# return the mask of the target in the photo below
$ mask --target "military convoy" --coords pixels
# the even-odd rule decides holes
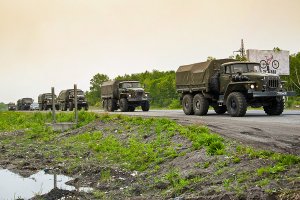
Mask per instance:
[[[135,81],[121,81],[113,80],[115,81],[110,81],[104,82],[101,86],[101,97],[103,104],[103,109],[106,111],[112,112],[119,109],[123,112],[131,111],[135,111],[135,107],[141,106],[142,110],[145,111],[149,111],[150,106],[149,99],[149,93],[145,92],[143,88],[140,83],[141,82]]]
[[[23,99],[19,99],[17,102],[17,110],[30,110],[30,106],[33,102],[34,100],[31,98],[21,98]]]
[[[38,97],[39,110],[45,110],[52,109],[52,94],[50,93],[43,93],[42,95],[41,93]],[[56,95],[54,95],[54,102],[56,110],[60,109],[59,108],[59,104],[57,102]]]
[[[240,117],[245,115],[248,105],[255,108],[262,107],[267,115],[280,115],[284,109],[284,102],[283,97],[294,95],[294,93],[287,91],[283,88],[285,82],[280,79],[279,75],[261,72],[260,63],[248,62],[242,62],[231,59],[221,59],[219,60],[213,60],[205,62],[182,66],[179,67],[176,73],[176,86],[177,92],[181,94],[180,100],[182,104],[183,110],[186,115],[206,115],[210,106],[212,106],[217,114],[223,114],[227,111],[232,117]]]
[[[57,101],[59,105],[59,107],[61,111],[65,111],[68,109],[72,112],[75,107],[75,98],[74,89],[68,89],[66,90],[62,90],[57,98]],[[79,110],[83,108],[86,110],[88,110],[88,103],[86,99],[83,91],[79,89],[77,89],[77,106]]]

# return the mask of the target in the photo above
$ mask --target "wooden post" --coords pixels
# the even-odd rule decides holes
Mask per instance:
[[[77,125],[78,121],[78,112],[77,97],[77,84],[74,84],[74,94],[75,108],[75,122]]]
[[[57,188],[57,175],[55,171],[54,176],[54,188]]]
[[[52,121],[54,125],[56,123],[55,110],[56,110],[55,105],[55,100],[54,91],[54,87],[51,88],[52,98],[52,117],[53,121]]]

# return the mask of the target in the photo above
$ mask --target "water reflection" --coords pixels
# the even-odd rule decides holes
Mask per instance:
[[[74,178],[62,175],[47,174],[43,171],[39,171],[38,173],[34,174],[27,178],[25,178],[6,169],[0,169],[0,199],[11,199],[22,198],[26,199],[31,198],[37,195],[41,195],[49,192],[55,187],[60,189],[69,190],[69,191],[74,190],[88,192],[92,191],[92,188],[84,187],[80,187],[76,189],[75,187],[64,184]]]

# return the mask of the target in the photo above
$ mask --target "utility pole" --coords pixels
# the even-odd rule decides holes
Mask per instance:
[[[244,58],[246,56],[245,51],[243,39],[241,39],[241,46],[239,50],[235,51],[233,51],[233,53],[238,52],[240,53],[241,58]]]

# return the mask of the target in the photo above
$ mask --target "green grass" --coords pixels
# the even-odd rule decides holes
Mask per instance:
[[[7,132],[18,131],[17,135],[0,136],[0,147],[18,144],[18,148],[11,148],[10,153],[14,155],[23,155],[30,149],[34,149],[46,159],[52,160],[52,165],[65,164],[66,173],[71,174],[79,172],[90,163],[100,166],[106,166],[97,174],[98,181],[106,183],[112,181],[112,175],[111,166],[129,171],[137,170],[153,177],[153,179],[169,183],[167,189],[158,192],[164,194],[170,193],[178,195],[190,187],[202,187],[203,182],[216,179],[223,179],[215,187],[221,191],[226,190],[240,193],[250,187],[258,185],[267,189],[272,181],[278,178],[294,180],[300,175],[297,171],[295,177],[285,177],[287,172],[292,169],[300,166],[300,160],[299,156],[286,154],[282,154],[264,150],[259,150],[242,145],[236,145],[216,134],[210,132],[209,128],[202,126],[183,126],[171,120],[162,118],[151,118],[131,117],[115,114],[111,115],[107,114],[98,115],[94,113],[81,111],[79,115],[79,128],[95,120],[101,120],[97,130],[87,128],[84,132],[75,132],[66,136],[49,128],[44,124],[51,122],[51,113],[0,112],[0,132]],[[201,171],[206,171],[210,173],[197,174],[190,176],[183,176],[187,171],[182,172],[180,168],[168,165],[169,161],[182,157],[194,152],[202,152],[201,161],[191,165]],[[61,112],[57,116],[57,122],[73,121],[74,114]],[[104,196],[102,192],[96,191],[94,196]],[[240,170],[239,166],[249,166],[244,169]],[[173,140],[180,137],[180,142]],[[166,166],[171,169],[165,171]]]

